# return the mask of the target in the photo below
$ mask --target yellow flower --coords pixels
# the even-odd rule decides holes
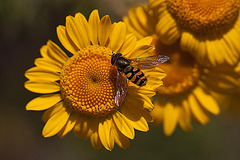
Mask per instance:
[[[204,125],[208,123],[210,119],[210,113],[215,115],[219,114],[220,110],[215,98],[212,93],[214,91],[224,93],[224,92],[236,89],[238,82],[235,76],[235,73],[230,73],[229,69],[233,70],[230,66],[227,71],[225,67],[211,68],[203,67],[194,57],[180,48],[180,42],[178,41],[170,45],[166,45],[162,43],[162,37],[160,37],[156,30],[155,16],[149,11],[147,7],[138,7],[129,11],[129,16],[122,19],[126,22],[128,31],[133,33],[137,33],[137,37],[142,38],[148,36],[153,36],[153,41],[152,43],[155,47],[153,54],[157,55],[160,54],[169,56],[170,60],[165,63],[158,66],[165,71],[167,75],[163,80],[163,85],[157,89],[158,96],[154,102],[155,106],[151,114],[154,119],[154,124],[157,125],[163,124],[164,131],[165,135],[171,135],[174,131],[178,123],[184,131],[192,131],[191,118]]]
[[[99,20],[98,10],[95,10],[91,13],[88,22],[82,14],[78,13],[73,17],[69,15],[66,19],[66,26],[57,26],[57,36],[62,44],[73,55],[70,59],[61,48],[50,40],[40,50],[42,57],[35,60],[36,66],[26,71],[25,76],[29,79],[25,84],[25,88],[33,92],[43,94],[45,94],[32,100],[27,104],[26,109],[35,111],[46,110],[42,118],[46,123],[43,129],[42,133],[44,137],[49,137],[57,134],[62,137],[72,130],[74,135],[84,139],[90,139],[92,146],[96,149],[100,149],[102,145],[108,150],[112,150],[115,143],[125,150],[129,145],[129,139],[133,139],[135,135],[134,129],[142,131],[148,131],[148,122],[152,121],[152,118],[147,110],[153,110],[153,105],[150,99],[155,95],[154,89],[163,84],[158,82],[166,75],[162,71],[156,68],[150,69],[144,72],[148,80],[147,85],[140,88],[133,83],[129,82],[127,86],[127,95],[122,94],[119,99],[124,99],[121,105],[115,105],[114,99],[118,84],[124,85],[126,78],[117,79],[120,83],[116,84],[117,76],[117,70],[111,63],[111,56],[112,52],[119,52],[128,58],[132,57],[133,53],[138,57],[142,57],[148,55],[155,49],[151,44],[152,38],[148,37],[138,41],[135,36],[126,33],[126,24],[122,22],[112,24],[108,15]]]
[[[190,53],[202,64],[216,66],[225,63],[232,65],[236,64],[240,54],[240,18],[239,14],[240,10],[240,0],[149,0],[149,7],[153,12],[157,19],[156,32],[159,36],[161,41],[165,44],[172,44],[180,38],[181,49]]]

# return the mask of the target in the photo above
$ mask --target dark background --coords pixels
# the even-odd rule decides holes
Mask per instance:
[[[56,159],[61,160],[70,159],[74,160],[111,159],[155,159],[170,160],[175,159],[192,160],[200,160],[204,159],[209,160],[236,160],[240,159],[240,118],[233,118],[221,113],[218,117],[213,116],[210,123],[205,126],[195,125],[193,133],[184,133],[179,127],[172,136],[168,137],[163,135],[162,127],[157,128],[151,127],[150,131],[146,133],[136,131],[136,138],[131,141],[130,147],[125,151],[117,146],[110,152],[104,149],[97,151],[92,148],[90,142],[77,138],[70,133],[62,139],[56,136],[49,138],[44,138],[41,133],[44,124],[41,120],[42,112],[26,111],[25,106],[30,100],[39,96],[24,89],[24,83],[26,79],[24,76],[24,72],[33,66],[34,59],[40,56],[39,49],[43,45],[50,39],[59,44],[56,33],[56,26],[65,24],[65,17],[68,15],[73,15],[77,12],[82,12],[87,18],[93,9],[98,9],[101,17],[106,14],[110,15],[112,22],[121,20],[122,16],[127,15],[127,9],[140,3],[148,1],[144,0],[139,1],[135,0],[0,0],[0,7],[0,76],[1,74],[0,83],[1,88],[0,91],[0,159],[16,160],[49,160]]]

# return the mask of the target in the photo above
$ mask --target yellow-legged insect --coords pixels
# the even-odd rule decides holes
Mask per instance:
[[[117,76],[116,88],[115,103],[118,107],[122,102],[127,92],[127,85],[128,81],[122,82],[123,81],[119,79],[123,77],[121,77],[121,73],[125,75],[131,82],[141,87],[146,85],[147,81],[147,79],[143,72],[138,68],[137,68],[133,66],[138,66],[142,68],[147,67],[153,67],[165,62],[170,58],[164,55],[158,55],[146,57],[130,59],[123,57],[121,53],[113,53],[111,56],[111,64],[117,67],[118,71]]]

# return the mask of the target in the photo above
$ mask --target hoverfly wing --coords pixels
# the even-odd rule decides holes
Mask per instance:
[[[124,76],[118,71],[117,73],[116,86],[115,95],[114,100],[116,105],[119,107],[124,100],[126,96],[127,92],[128,85],[128,81],[126,77]]]
[[[143,57],[140,58],[128,59],[131,63],[132,65],[142,67],[154,67],[165,62],[169,59],[169,57],[164,55],[157,55],[153,56]]]

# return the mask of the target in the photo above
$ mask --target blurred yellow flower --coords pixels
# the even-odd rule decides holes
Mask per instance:
[[[148,122],[152,121],[152,118],[147,110],[153,110],[153,105],[150,99],[155,95],[154,89],[162,85],[161,80],[165,75],[159,68],[149,70],[144,74],[149,78],[146,86],[140,88],[130,82],[127,86],[128,91],[123,101],[121,105],[117,106],[114,101],[116,89],[117,69],[111,64],[110,55],[114,52],[120,52],[127,57],[132,57],[133,53],[140,57],[148,55],[154,50],[154,46],[150,45],[152,38],[148,37],[138,41],[136,37],[126,33],[126,24],[122,22],[112,24],[108,15],[100,19],[97,9],[91,13],[88,22],[81,13],[77,13],[75,17],[69,16],[66,19],[66,26],[57,26],[57,36],[62,44],[73,55],[70,59],[59,46],[49,40],[48,43],[41,48],[41,52],[42,58],[38,58],[34,61],[36,66],[26,71],[25,76],[29,79],[25,84],[25,88],[35,93],[46,94],[32,100],[27,104],[26,109],[38,111],[47,109],[43,115],[42,119],[46,122],[42,132],[44,137],[49,137],[57,134],[62,137],[72,130],[74,135],[84,139],[90,139],[92,146],[96,149],[100,149],[102,145],[108,150],[112,150],[115,143],[125,150],[129,145],[129,139],[133,139],[135,135],[134,129],[142,131],[148,131]],[[125,78],[117,80],[122,83],[127,82]]]
[[[180,38],[180,43],[181,49],[190,53],[203,65],[207,65],[216,66],[220,64],[226,63],[233,65],[237,63],[240,53],[240,18],[239,14],[240,10],[240,0],[149,0],[149,7],[155,15],[157,19],[156,32],[159,36],[161,41],[165,44],[172,44]]]
[[[232,92],[224,91],[226,92],[219,94],[214,95],[217,97],[218,97],[219,101],[221,102],[218,102],[224,105],[222,105],[222,109],[223,111],[225,116],[229,117],[230,119],[234,119],[238,118],[239,120],[240,114],[240,98],[239,100],[240,94],[240,63],[239,61],[235,68],[234,72],[234,76],[238,79],[238,88],[229,90]],[[223,70],[230,75],[233,75],[233,71],[229,70],[229,67],[224,66],[224,67],[219,68],[219,70]]]
[[[169,56],[170,58],[168,62],[160,65],[159,67],[165,71],[167,75],[163,80],[163,85],[158,88],[157,91],[158,95],[155,101],[155,107],[151,114],[154,119],[154,124],[159,125],[163,122],[163,126],[165,135],[171,135],[174,131],[178,123],[184,131],[192,131],[191,120],[192,118],[198,122],[204,125],[208,123],[210,119],[210,113],[217,115],[220,111],[219,106],[211,92],[219,92],[223,93],[228,90],[233,90],[237,88],[238,82],[234,72],[231,74],[223,69],[208,68],[203,66],[189,53],[181,50],[179,41],[176,41],[170,45],[166,45],[162,43],[162,38],[157,32],[157,23],[155,20],[155,16],[151,13],[146,6],[142,7],[138,7],[129,11],[129,16],[122,19],[126,22],[128,31],[136,34],[138,38],[142,38],[146,36],[153,36],[153,41],[152,43],[155,47],[153,54],[157,55],[161,54]]]

